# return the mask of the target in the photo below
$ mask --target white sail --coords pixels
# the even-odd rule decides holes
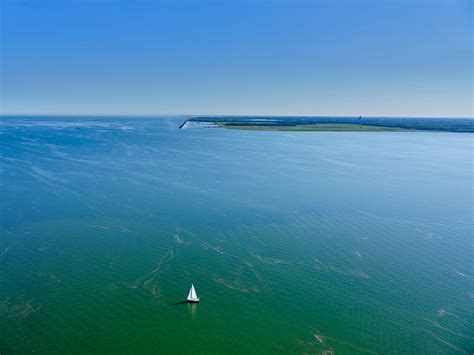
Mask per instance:
[[[188,301],[195,301],[199,300],[199,297],[198,299],[193,283],[192,285],[187,298]]]

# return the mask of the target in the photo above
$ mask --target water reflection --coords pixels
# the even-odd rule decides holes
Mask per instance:
[[[188,309],[192,317],[192,319],[195,319],[197,315],[197,303],[188,303]]]

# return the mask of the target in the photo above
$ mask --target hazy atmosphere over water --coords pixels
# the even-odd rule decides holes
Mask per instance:
[[[472,243],[472,135],[460,133],[419,133],[265,132],[199,128],[177,129],[183,119],[3,117],[1,123],[2,184],[0,256],[0,351],[5,354],[36,353],[175,352],[239,352],[358,353],[472,353],[474,346]],[[192,281],[195,285],[201,304],[183,304]]]
[[[472,0],[419,0],[257,1],[93,1],[57,0],[35,1],[2,0],[1,5],[1,37],[2,102],[0,109],[2,113],[136,114],[350,115],[457,117],[472,117],[472,10]]]

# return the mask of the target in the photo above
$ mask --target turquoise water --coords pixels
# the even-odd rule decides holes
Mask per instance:
[[[1,129],[0,346],[1,354],[44,353],[262,352],[299,353],[472,353],[474,348],[473,191],[473,135],[448,133],[257,132],[206,128],[177,129],[182,118],[2,118]],[[201,301],[198,305],[182,304],[193,281]]]

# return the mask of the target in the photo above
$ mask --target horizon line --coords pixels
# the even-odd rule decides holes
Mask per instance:
[[[474,119],[474,115],[462,117],[463,116],[413,116],[405,115],[401,116],[387,115],[362,115],[358,114],[354,115],[321,115],[283,114],[285,115],[279,114],[178,114],[176,113],[172,114],[150,113],[143,114],[125,113],[87,113],[83,114],[71,113],[0,113],[0,117],[4,117],[8,116],[13,117],[30,117],[34,116],[45,117],[57,117],[61,116],[72,117],[92,117],[96,116],[101,117],[133,117],[154,118],[177,117],[259,117],[305,117],[310,118],[314,117],[335,118],[359,117],[372,118],[415,118],[426,119],[430,118],[435,119]]]

